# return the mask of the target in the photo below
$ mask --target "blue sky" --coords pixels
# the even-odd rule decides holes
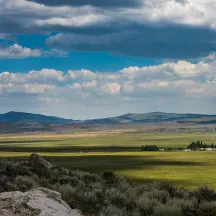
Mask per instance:
[[[79,119],[113,116],[130,112],[144,112],[159,111],[170,112],[215,113],[216,79],[216,17],[214,9],[216,5],[214,0],[155,0],[151,1],[143,0],[90,1],[84,0],[60,0],[0,0],[0,109],[1,113],[13,110],[46,114]]]
[[[67,55],[62,57],[58,56],[33,58],[32,57],[21,59],[10,59],[4,58],[0,59],[0,71],[23,72],[28,72],[32,70],[40,70],[44,68],[50,68],[58,70],[68,71],[72,68],[78,70],[85,68],[95,71],[106,72],[117,71],[125,67],[133,66],[139,66],[154,65],[159,64],[163,60],[152,58],[147,58],[132,56],[116,55],[110,54],[106,52],[87,52],[71,51],[67,53]],[[36,49],[39,48],[43,49],[47,49],[45,42],[47,38],[47,35],[40,34],[36,34],[28,35],[22,34],[24,35],[13,35],[14,40],[6,42],[11,45],[15,42],[20,44],[24,47],[28,47],[32,49]],[[53,33],[50,34],[53,35]]]
[[[94,71],[106,72],[117,71],[125,67],[128,67],[132,65],[136,66],[155,65],[159,64],[162,60],[150,58],[144,58],[121,56],[114,56],[104,52],[71,52],[65,57],[54,57],[56,56],[50,57],[35,58],[21,59],[0,59],[0,71],[21,72],[28,72],[32,70],[40,70],[44,68],[53,68],[53,69],[66,71],[72,68],[78,70],[83,68],[87,68]]]

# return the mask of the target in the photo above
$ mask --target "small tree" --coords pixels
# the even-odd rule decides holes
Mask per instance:
[[[142,146],[141,149],[141,151],[159,151],[159,148],[155,145],[145,145],[147,146]]]

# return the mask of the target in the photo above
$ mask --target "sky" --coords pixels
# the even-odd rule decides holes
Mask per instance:
[[[142,113],[156,111],[182,113],[195,113],[216,114],[216,0],[111,0],[107,1],[91,0],[0,0],[0,113],[11,111],[30,112],[76,119],[86,119],[120,115],[127,113]]]

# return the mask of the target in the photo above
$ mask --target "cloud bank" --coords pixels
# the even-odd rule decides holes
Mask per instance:
[[[198,112],[214,112],[213,106],[209,106],[209,104],[214,104],[216,93],[216,56],[213,54],[205,58],[194,64],[187,61],[168,62],[158,65],[141,67],[133,66],[114,72],[107,73],[95,72],[86,69],[78,70],[70,70],[66,73],[52,69],[44,69],[40,71],[31,71],[28,73],[14,73],[4,72],[0,74],[0,98],[7,98],[4,102],[4,106],[11,103],[16,97],[25,100],[25,108],[31,111],[44,112],[51,109],[51,114],[77,118],[83,118],[98,117],[125,113],[126,112],[145,112],[155,110],[160,105],[163,111],[178,111],[180,104],[184,104],[185,110],[193,112],[194,108]],[[34,102],[34,109],[30,102]]]
[[[53,0],[34,0],[30,1],[24,0],[0,0],[0,27],[2,34],[31,34],[36,33],[47,34],[56,33],[47,40],[46,44],[53,49],[65,49],[68,51],[103,51],[120,55],[124,55],[145,57],[182,59],[204,57],[216,51],[216,16],[215,14],[216,2],[212,0],[155,0],[151,1],[143,0],[121,0],[103,1],[95,0],[91,1],[83,0],[76,0],[72,1],[66,0],[61,1]]]

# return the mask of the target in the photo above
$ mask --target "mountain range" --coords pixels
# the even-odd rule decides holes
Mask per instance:
[[[196,119],[200,122],[210,121],[211,120],[214,124],[216,121],[216,115],[196,114],[186,113],[188,114],[167,113],[159,112],[155,112],[139,114],[132,113],[114,117],[86,120],[77,120],[60,118],[60,117],[49,116],[38,114],[20,112],[16,112],[12,111],[4,114],[0,114],[0,123],[8,123],[31,124],[127,124],[146,123],[167,122],[171,121],[188,122]]]

